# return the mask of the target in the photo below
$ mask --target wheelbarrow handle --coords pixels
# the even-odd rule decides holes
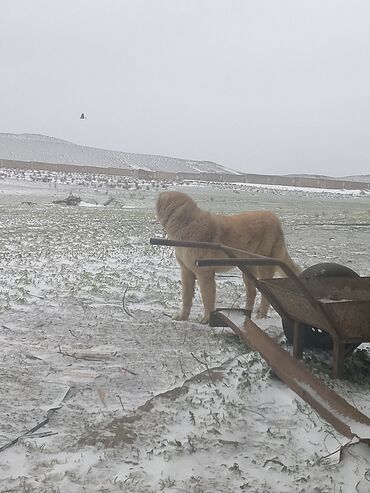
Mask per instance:
[[[164,238],[150,238],[150,244],[160,246],[169,246],[182,247],[201,248],[205,248],[218,250],[222,249],[222,245],[217,243],[203,242],[190,241],[180,240],[172,240]]]
[[[239,256],[255,258],[270,258],[264,256],[253,253],[247,251],[234,248],[225,245],[220,243],[208,242],[193,241],[181,240],[175,240],[164,238],[150,238],[150,244],[160,246],[188,247],[193,248],[207,249],[218,250],[222,251],[229,257],[233,258]]]
[[[198,259],[195,264],[200,267],[204,266],[236,266],[252,280],[260,291],[268,297],[270,296],[249,268],[256,266],[274,265],[279,267],[295,284],[298,290],[311,304],[318,311],[323,314],[327,321],[329,326],[333,327],[333,322],[326,312],[324,308],[312,294],[302,281],[290,267],[286,263],[281,260],[260,255],[250,252],[233,248],[219,243],[199,242],[180,240],[173,240],[162,238],[151,238],[150,243],[154,245],[211,249],[221,251],[228,257],[219,259]]]
[[[258,265],[272,265],[279,266],[288,277],[294,278],[299,285],[299,289],[304,291],[306,296],[309,296],[312,303],[317,304],[311,295],[289,266],[281,260],[264,256],[254,253],[234,248],[218,243],[179,240],[175,240],[163,238],[150,238],[150,244],[154,245],[163,246],[188,247],[192,248],[209,249],[221,251],[228,257],[224,259],[203,259],[195,261],[197,266],[237,266],[243,270],[257,285],[258,281],[248,268]]]

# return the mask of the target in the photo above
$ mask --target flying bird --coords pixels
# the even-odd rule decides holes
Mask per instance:
[[[81,113],[80,118],[81,119],[87,119],[87,118],[84,113]]]

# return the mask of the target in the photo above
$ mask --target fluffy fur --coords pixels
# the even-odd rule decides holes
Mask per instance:
[[[164,192],[159,195],[156,204],[156,211],[158,219],[166,231],[169,239],[221,243],[231,247],[283,260],[295,271],[299,270],[290,257],[286,248],[282,227],[279,219],[273,212],[265,211],[252,211],[229,216],[214,214],[199,208],[193,199],[184,193],[178,192]],[[224,257],[223,253],[211,250],[175,247],[176,257],[181,269],[182,293],[182,310],[174,318],[178,320],[187,320],[191,309],[196,279],[199,285],[204,308],[203,323],[208,323],[211,311],[215,309],[216,288],[215,281],[215,272],[226,271],[228,267],[195,267],[195,260],[203,258],[220,258]],[[256,293],[256,287],[244,275],[244,281],[246,288],[246,309],[253,310]],[[262,268],[253,268],[254,275],[258,278],[273,278],[275,271],[275,267],[264,267]],[[263,297],[257,315],[264,318],[267,314],[269,303]]]

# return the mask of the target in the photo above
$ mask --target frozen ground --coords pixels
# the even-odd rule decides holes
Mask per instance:
[[[149,246],[149,237],[163,234],[154,216],[154,202],[159,188],[152,184],[134,183],[112,188],[95,183],[22,180],[4,176],[0,184],[0,297],[1,379],[0,448],[21,437],[17,442],[0,452],[0,493],[11,492],[207,492],[368,492],[370,488],[370,448],[356,444],[346,448],[339,462],[339,448],[347,442],[281,382],[271,377],[269,369],[257,353],[250,351],[227,329],[213,329],[199,324],[201,305],[198,292],[190,322],[173,322],[169,316],[177,310],[180,298],[179,272],[171,249]],[[324,261],[333,261],[348,265],[363,275],[370,275],[370,197],[244,187],[216,187],[182,186],[205,208],[224,213],[263,208],[275,210],[282,219],[291,256],[303,267]],[[330,357],[324,353],[306,353],[305,360],[312,370],[364,413],[370,416],[369,353],[365,345],[347,360],[345,380],[333,382],[330,377]],[[241,277],[234,271],[218,280],[218,305],[244,304]],[[261,326],[285,345],[279,319],[272,311]],[[52,204],[53,200],[65,197],[71,192],[82,197],[85,207],[65,207]],[[47,423],[28,435],[21,435],[48,419]]]

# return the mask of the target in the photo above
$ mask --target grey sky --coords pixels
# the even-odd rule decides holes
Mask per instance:
[[[80,144],[132,152],[168,155],[185,158],[211,160],[240,171],[267,173],[317,173],[335,176],[370,173],[370,2],[354,0],[78,0],[0,0],[0,132],[39,133],[65,139]],[[87,120],[79,120],[80,112],[86,112]]]

